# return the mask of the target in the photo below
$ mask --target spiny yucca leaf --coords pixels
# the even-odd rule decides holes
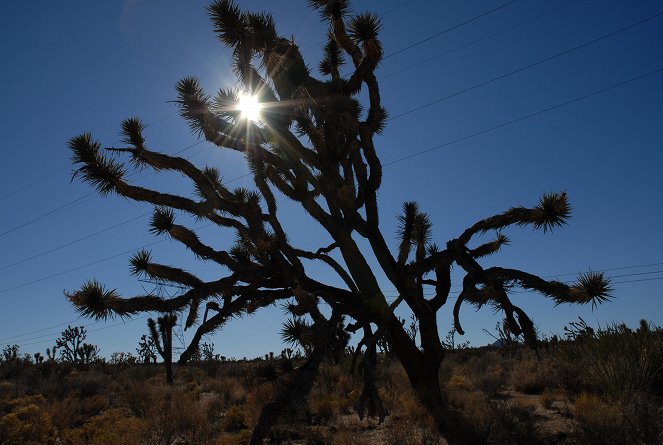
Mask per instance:
[[[158,207],[154,209],[152,217],[150,221],[150,232],[156,235],[159,235],[167,232],[173,228],[175,217],[174,211],[170,208],[162,207]]]
[[[500,250],[503,245],[507,245],[511,242],[504,234],[498,233],[496,238],[494,241],[486,243],[470,251],[470,253],[473,257],[477,258],[493,254]]]
[[[263,51],[272,46],[278,37],[272,15],[265,13],[257,13],[249,12],[244,15],[244,21],[251,34],[251,43],[254,50]]]
[[[73,178],[79,174],[83,177],[83,180],[95,186],[101,195],[105,195],[115,190],[116,183],[122,179],[125,173],[121,165],[110,159],[100,154],[100,144],[93,140],[90,133],[85,133],[69,140],[68,145],[73,153],[72,159],[75,164],[83,164],[74,172]]]
[[[151,253],[146,250],[140,250],[133,255],[130,260],[130,274],[137,276],[147,272],[148,269],[151,262]]]
[[[398,262],[403,263],[406,261],[412,245],[415,220],[419,211],[417,202],[405,202],[403,205],[403,214],[397,216],[398,224],[397,234],[400,240]]]
[[[383,131],[386,126],[386,123],[388,119],[388,112],[385,107],[380,106],[377,112],[375,119],[371,121],[372,128],[375,132],[379,134]]]
[[[544,232],[564,225],[570,217],[571,213],[571,207],[568,201],[566,193],[563,192],[558,194],[554,193],[547,193],[543,195],[538,204],[533,210],[530,222],[534,225],[535,229],[543,228]]]
[[[312,334],[310,326],[302,318],[296,317],[298,318],[291,318],[284,323],[280,333],[283,341],[294,346],[301,345],[310,345],[312,340]]]
[[[361,43],[376,39],[381,29],[381,25],[380,20],[376,14],[372,13],[362,13],[352,18],[348,25],[348,35],[354,40]]]
[[[217,0],[206,8],[214,26],[214,31],[217,35],[220,41],[226,45],[230,46],[234,46],[242,42],[246,29],[245,18],[238,6],[233,1],[227,0]]]
[[[341,49],[334,39],[332,35],[328,35],[328,40],[323,49],[324,56],[319,65],[320,72],[324,75],[331,75],[333,69],[337,69],[345,63]]]
[[[122,137],[122,142],[129,144],[139,149],[143,148],[144,143],[144,139],[142,135],[142,131],[144,130],[145,126],[140,119],[136,117],[125,119],[122,123],[122,129],[121,133]]]
[[[210,183],[214,189],[218,191],[222,187],[221,180],[220,171],[215,167],[206,166],[202,169],[202,173],[205,177]],[[198,197],[205,199],[206,196],[201,187],[195,182],[195,190]]]
[[[106,290],[101,283],[95,280],[90,280],[83,285],[79,290],[73,293],[64,292],[66,296],[76,309],[82,316],[90,317],[99,320],[105,320],[112,317],[116,313],[110,308],[114,305],[108,303],[112,303],[120,299],[115,290]]]
[[[177,315],[173,313],[167,314],[157,318],[157,323],[160,331],[163,337],[173,327],[177,324]]]
[[[240,244],[235,244],[230,248],[229,253],[233,259],[237,262],[241,264],[246,264],[251,263],[251,255],[248,249],[244,246]]]
[[[418,212],[415,217],[413,226],[412,235],[412,242],[418,245],[427,243],[431,236],[431,232],[432,224],[428,215],[422,212]]]
[[[241,115],[241,111],[239,108],[239,91],[234,88],[220,88],[213,101],[212,110],[221,117],[232,120],[234,122],[238,122]]]
[[[571,287],[571,301],[560,301],[558,298],[558,303],[567,302],[585,304],[591,302],[593,307],[610,299],[613,290],[610,284],[610,280],[604,277],[603,272],[598,272],[590,271],[579,275],[577,283]]]
[[[350,11],[350,4],[349,0],[308,0],[309,6],[313,9],[319,10],[323,19],[330,21],[343,18]]]
[[[249,203],[257,204],[260,202],[261,196],[258,192],[243,187],[239,187],[234,189],[233,193],[239,202],[246,204],[251,204]]]
[[[209,111],[211,106],[209,96],[204,92],[197,78],[190,77],[179,80],[176,85],[176,89],[178,93],[178,98],[177,102],[179,106],[181,116],[187,121],[192,132],[198,135],[203,135],[209,140],[214,140],[219,129],[218,126],[223,124],[220,120],[214,121]]]

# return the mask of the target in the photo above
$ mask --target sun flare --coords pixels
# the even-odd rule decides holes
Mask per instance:
[[[239,96],[239,103],[238,107],[241,113],[241,118],[253,121],[258,121],[260,118],[260,112],[262,105],[258,101],[257,97],[246,93],[244,93]]]

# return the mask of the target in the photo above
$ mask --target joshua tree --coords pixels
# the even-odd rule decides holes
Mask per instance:
[[[349,16],[349,0],[308,0],[310,5],[330,27],[319,70],[323,78],[317,80],[309,70],[295,41],[279,36],[270,14],[244,12],[230,0],[217,0],[208,9],[218,39],[233,51],[233,67],[244,90],[221,89],[213,97],[204,92],[196,78],[184,78],[177,83],[178,105],[193,132],[219,147],[244,154],[255,181],[255,189],[232,189],[222,183],[220,170],[213,166],[197,167],[187,160],[150,149],[143,136],[144,124],[135,117],[122,122],[123,146],[105,149],[87,132],[68,141],[79,175],[104,195],[112,193],[156,206],[150,228],[155,235],[166,235],[179,242],[203,260],[217,263],[225,274],[208,283],[183,269],[154,262],[149,252],[141,252],[131,259],[132,272],[187,287],[183,295],[167,299],[152,295],[124,297],[93,280],[66,295],[82,314],[101,319],[153,311],[166,314],[187,311],[185,327],[197,326],[192,342],[179,358],[188,361],[203,336],[219,328],[227,319],[306,292],[331,306],[332,310],[355,320],[347,329],[363,334],[358,350],[365,350],[363,365],[370,367],[377,340],[385,338],[404,367],[413,388],[450,443],[472,443],[475,439],[462,433],[464,419],[449,406],[441,390],[437,374],[445,353],[439,334],[437,314],[448,302],[452,266],[463,272],[462,290],[453,307],[454,327],[459,334],[464,334],[459,315],[462,304],[488,305],[503,312],[511,333],[522,336],[531,347],[536,344],[535,326],[527,314],[510,300],[510,290],[515,287],[536,291],[558,303],[597,304],[609,297],[609,284],[600,273],[581,274],[576,284],[549,281],[517,269],[481,266],[482,259],[499,251],[509,240],[499,232],[510,226],[530,226],[547,232],[565,224],[571,213],[566,193],[545,194],[534,207],[516,207],[474,223],[441,246],[431,243],[432,229],[429,218],[414,201],[403,204],[398,243],[391,244],[380,229],[377,193],[382,180],[382,168],[373,137],[384,128],[387,113],[381,104],[381,93],[374,72],[384,54],[378,36],[381,25],[376,15],[369,13]],[[322,225],[329,239],[316,250],[305,250],[293,245],[280,218],[277,198],[284,197],[301,205],[313,224]],[[193,182],[197,196],[176,195],[130,184],[127,166],[108,154],[127,154],[133,167],[177,171]],[[174,221],[180,211],[235,233],[238,242],[227,250],[218,250],[202,242],[193,230]],[[321,281],[307,272],[305,260],[324,262],[338,275],[340,286]],[[403,303],[414,315],[419,327],[420,346],[409,335],[393,311]],[[238,104],[249,94],[264,106],[258,120],[247,119]],[[398,293],[397,300],[388,305],[375,271],[378,267]],[[369,382],[361,399],[379,407],[378,395]],[[476,235],[495,232],[495,240],[476,246]],[[361,251],[358,239],[366,240],[370,251]],[[339,67],[348,60],[350,67],[343,76]],[[360,90],[367,92],[365,105],[359,102]],[[205,315],[198,325],[198,316],[205,303]],[[424,290],[434,289],[434,296],[428,298]]]
[[[138,345],[136,349],[137,354],[141,362],[145,364],[156,363],[157,357],[157,351],[155,343],[151,338],[144,334],[141,338]]]
[[[61,359],[66,362],[77,363],[91,363],[99,357],[99,351],[97,346],[83,342],[86,338],[87,332],[83,326],[77,327],[68,326],[61,334],[52,350],[53,357],[55,357],[56,351],[59,351]],[[51,358],[51,353],[48,349],[47,353]]]
[[[166,379],[168,384],[173,385],[172,354],[172,330],[177,322],[177,315],[170,313],[158,318],[156,322],[152,318],[148,319],[148,326],[150,333],[151,339],[160,356],[163,358],[166,370]]]

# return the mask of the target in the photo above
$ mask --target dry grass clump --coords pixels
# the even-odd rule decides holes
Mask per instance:
[[[223,417],[222,423],[222,427],[224,431],[231,433],[236,433],[246,428],[244,410],[238,406],[231,406],[225,413]]]

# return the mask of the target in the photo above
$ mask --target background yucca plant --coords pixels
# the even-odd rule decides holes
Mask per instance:
[[[559,350],[560,356],[565,363],[576,368],[579,374],[592,389],[599,391],[615,401],[624,400],[635,393],[653,390],[656,382],[661,382],[663,371],[663,329],[651,326],[643,320],[637,330],[632,330],[623,324],[613,324],[605,328],[600,328],[595,331],[583,324],[574,331],[577,335],[575,340],[564,342]]]

